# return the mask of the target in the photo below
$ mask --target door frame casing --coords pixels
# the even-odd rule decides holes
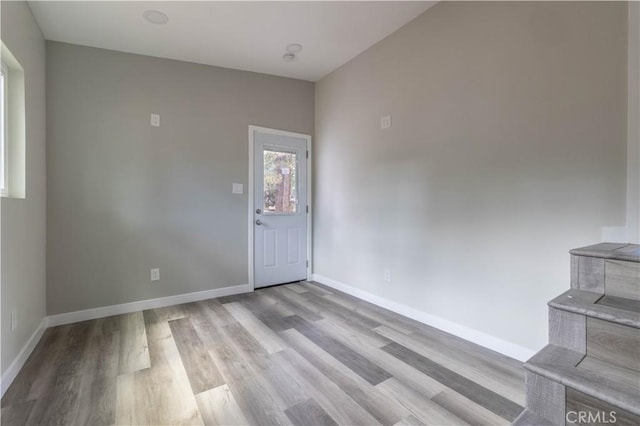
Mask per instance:
[[[308,156],[305,160],[307,161],[307,174],[306,178],[307,203],[309,210],[306,215],[307,239],[307,257],[308,263],[306,267],[306,280],[311,279],[312,263],[312,216],[313,212],[312,203],[312,137],[309,135],[253,125],[249,125],[248,129],[249,137],[249,148],[248,199],[248,274],[250,286],[255,290],[254,267],[254,211],[255,207],[254,180],[254,151],[255,147],[254,132],[285,136],[294,137],[306,140]]]

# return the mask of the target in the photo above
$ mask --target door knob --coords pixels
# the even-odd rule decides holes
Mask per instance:
[[[262,212],[262,210],[260,209],[256,209],[256,214],[261,214]]]
[[[262,223],[260,219],[259,219],[255,221],[256,225],[262,225]]]

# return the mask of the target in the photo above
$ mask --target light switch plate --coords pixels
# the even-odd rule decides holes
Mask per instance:
[[[232,186],[232,194],[243,194],[243,184],[237,183],[233,183]]]
[[[150,277],[151,281],[159,281],[160,279],[160,272],[159,268],[153,268],[155,269],[151,269]]]
[[[12,332],[16,330],[18,325],[17,311],[15,309],[11,311],[11,330]]]
[[[380,124],[382,129],[390,128],[391,126],[391,115],[387,115],[382,117],[381,116]]]
[[[160,127],[160,118],[159,114],[151,114],[151,126],[156,127]]]

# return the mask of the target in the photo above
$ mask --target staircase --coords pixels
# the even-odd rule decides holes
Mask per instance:
[[[527,392],[526,408],[513,425],[580,425],[593,424],[640,425],[640,245],[602,243],[597,245],[571,250],[571,289],[549,302],[549,344],[525,363]]]

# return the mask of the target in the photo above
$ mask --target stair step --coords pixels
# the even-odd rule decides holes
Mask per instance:
[[[624,244],[603,243],[595,245],[571,250],[571,288],[595,292],[640,301],[640,245],[634,244]]]
[[[597,294],[580,290],[569,290],[549,303],[550,333],[550,343],[598,358],[608,363],[634,370],[640,372],[640,303],[635,301]],[[601,303],[604,299],[606,304]]]
[[[597,304],[603,306],[608,306],[614,308],[630,311],[640,312],[640,301],[620,297],[605,295],[599,300],[598,300]]]
[[[527,370],[569,387],[590,396],[606,402],[636,415],[640,415],[640,376],[638,372],[617,366],[598,360],[593,360],[581,353],[553,345],[548,345],[531,358],[524,366]],[[580,366],[586,360],[586,368]]]
[[[597,244],[570,250],[570,254],[577,256],[594,257],[598,258],[620,260],[632,262],[640,262],[640,245],[636,244],[603,243],[602,243]]]
[[[553,422],[550,421],[538,415],[534,412],[529,410],[530,409],[525,409],[515,420],[512,424],[512,426],[553,426]]]
[[[548,305],[553,308],[607,321],[636,328],[640,328],[640,304],[630,300],[624,301],[620,301],[621,298],[617,298],[587,291],[574,289],[571,289],[550,301]],[[617,307],[612,306],[611,300],[614,300],[613,306],[617,304]]]
[[[626,368],[613,365],[592,356],[587,355],[583,359],[577,366],[578,369],[588,371],[594,374],[598,374],[602,371],[607,371],[610,378],[617,382],[624,383],[631,387],[638,384],[638,374],[633,372]]]

